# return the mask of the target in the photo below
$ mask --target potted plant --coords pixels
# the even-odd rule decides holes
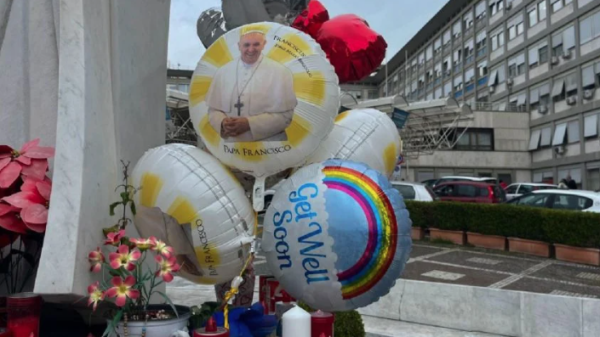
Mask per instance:
[[[124,184],[119,186],[125,190],[120,194],[121,200],[110,205],[111,216],[117,207],[123,207],[123,215],[113,227],[103,229],[105,237],[104,245],[111,251],[107,256],[98,248],[88,254],[91,273],[101,273],[101,280],[93,283],[88,287],[89,298],[88,305],[92,305],[94,310],[101,301],[112,300],[116,307],[110,310],[107,328],[102,336],[109,336],[116,333],[119,337],[161,337],[168,336],[177,331],[186,331],[190,314],[189,308],[174,305],[167,295],[156,289],[159,285],[172,281],[176,272],[180,270],[173,249],[155,237],[143,238],[128,238],[125,233],[125,227],[132,221],[127,216],[127,209],[135,216],[136,211],[132,196],[138,191],[132,186],[127,184],[128,177],[127,173],[128,165],[124,165]],[[165,305],[151,305],[150,300],[154,293],[164,297]],[[154,265],[147,266],[146,259],[154,259]]]
[[[0,294],[0,327],[6,327],[6,296],[31,290],[33,286],[32,282],[39,262],[44,235],[46,228],[52,183],[47,174],[49,165],[48,159],[54,156],[54,148],[39,146],[39,138],[26,143],[18,151],[7,145],[0,145]]]

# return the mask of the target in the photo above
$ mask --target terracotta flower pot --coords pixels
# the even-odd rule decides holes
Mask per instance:
[[[509,247],[509,251],[522,253],[544,257],[550,257],[550,244],[544,242],[538,241],[516,238],[508,237]]]
[[[556,259],[564,261],[586,264],[597,266],[600,266],[600,249],[592,248],[586,248],[576,247],[558,244],[554,244],[556,256]]]
[[[502,250],[506,250],[506,237],[501,236],[478,234],[480,233],[467,232],[467,242],[473,246],[491,249]]]
[[[424,236],[424,232],[423,228],[419,227],[412,227],[411,230],[411,236],[412,240],[423,240]]]
[[[434,228],[430,228],[430,239],[440,239],[450,241],[458,245],[465,245],[465,234],[463,231],[459,231],[443,230]]]

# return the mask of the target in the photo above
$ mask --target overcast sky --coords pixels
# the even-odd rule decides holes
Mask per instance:
[[[448,1],[446,0],[321,0],[322,4],[328,9],[331,18],[341,14],[355,14],[365,18],[373,29],[383,35],[388,44],[386,59],[391,57]],[[171,0],[171,4],[168,57],[171,67],[185,69],[195,69],[197,63],[205,49],[202,45],[196,33],[196,22],[201,12],[212,7],[220,7],[221,0]]]

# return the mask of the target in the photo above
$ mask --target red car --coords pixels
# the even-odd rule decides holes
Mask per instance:
[[[498,185],[479,182],[463,181],[456,181],[440,184],[435,187],[434,191],[441,201],[469,202],[474,203],[501,203],[506,201],[506,195],[503,189]]]

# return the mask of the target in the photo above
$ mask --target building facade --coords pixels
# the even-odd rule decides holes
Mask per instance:
[[[476,111],[488,110],[490,114],[512,111],[527,113],[529,133],[525,150],[530,158],[530,182],[556,182],[569,175],[584,189],[600,190],[600,0],[451,0],[382,68],[361,83],[345,86],[346,91],[364,100],[376,90],[379,96],[403,95],[409,102],[451,97],[470,105]],[[413,178],[419,180],[433,172],[437,177],[449,172],[432,164],[442,162],[421,158],[415,162]],[[525,176],[521,170],[524,161],[502,164],[515,167],[520,173],[513,172],[513,179],[524,180]],[[439,151],[433,157],[453,156]],[[493,174],[502,174],[503,167],[498,167]],[[515,113],[514,123],[523,123],[519,119]],[[490,129],[504,128],[496,125],[489,125]],[[479,174],[476,169],[464,173]],[[426,167],[429,160],[432,167]]]

